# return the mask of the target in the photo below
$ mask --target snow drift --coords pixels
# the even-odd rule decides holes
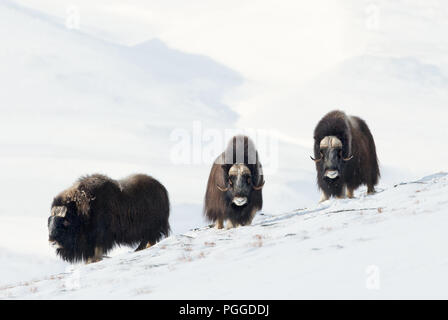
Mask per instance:
[[[125,254],[94,264],[74,267],[61,274],[57,274],[38,280],[4,286],[0,290],[0,298],[23,299],[115,299],[255,299],[370,298],[374,299],[393,298],[448,298],[446,269],[448,265],[447,234],[448,217],[447,210],[448,174],[440,173],[423,179],[393,186],[368,197],[362,189],[354,200],[330,200],[311,208],[299,210],[278,216],[259,215],[252,226],[220,231],[210,228],[202,228],[169,237],[153,247],[142,252]]]

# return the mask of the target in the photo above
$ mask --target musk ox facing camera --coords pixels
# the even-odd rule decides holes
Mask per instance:
[[[258,153],[253,142],[246,136],[235,136],[231,140],[226,149],[215,161],[212,167],[207,186],[205,200],[204,213],[207,219],[213,222],[218,229],[223,229],[225,220],[227,228],[250,225],[257,211],[262,210],[262,189],[264,185],[264,179]]]
[[[99,261],[110,250],[117,245],[138,246],[136,252],[156,243],[170,232],[169,219],[170,204],[167,191],[161,183],[148,175],[134,175],[122,180],[116,181],[102,175],[95,174],[81,178],[70,188],[59,194],[53,201],[51,215],[48,220],[49,238],[50,243],[56,247],[57,254],[63,259],[70,262],[84,261],[88,263]]]
[[[343,111],[332,111],[323,117],[315,128],[314,135],[314,160],[316,164],[317,176],[318,185],[322,192],[321,202],[327,200],[331,197],[345,198],[343,197],[353,198],[355,190],[362,185],[367,185],[369,195],[375,192],[375,187],[380,177],[380,172],[375,143],[372,135],[365,121],[357,117],[351,116],[347,116]]]

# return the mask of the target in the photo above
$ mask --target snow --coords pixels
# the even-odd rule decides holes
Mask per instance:
[[[415,193],[420,203],[408,201],[419,184],[392,186],[440,171],[447,171],[446,130],[448,91],[448,5],[443,1],[341,1],[321,0],[306,4],[291,0],[227,1],[198,0],[193,4],[178,0],[161,2],[105,0],[90,1],[84,0],[0,0],[1,39],[0,64],[0,195],[0,285],[15,288],[1,291],[5,297],[77,298],[77,292],[58,292],[72,273],[69,265],[57,258],[47,243],[47,219],[52,198],[81,175],[99,172],[118,179],[133,173],[150,173],[168,188],[172,204],[171,221],[174,236],[166,240],[168,249],[157,246],[141,254],[128,254],[131,248],[118,248],[100,265],[75,266],[83,279],[80,291],[91,297],[209,297],[337,297],[410,297],[418,296],[420,287],[422,296],[444,296],[439,283],[447,283],[441,272],[446,263],[434,251],[441,248],[444,196],[436,191],[444,186],[446,177],[425,181],[432,191]],[[328,111],[337,108],[366,119],[376,140],[382,175],[379,187],[383,192],[371,198],[359,193],[356,201],[332,201],[316,208],[318,193],[312,160],[312,132],[317,121]],[[202,204],[211,162],[227,143],[224,130],[239,132],[246,128],[265,131],[275,145],[257,143],[266,174],[263,216],[259,215],[256,226],[228,231],[203,230],[194,232],[195,240],[181,235],[192,229],[204,227]],[[191,134],[189,142],[199,139],[202,144],[184,162],[173,156],[174,132]],[[124,280],[134,277],[129,260],[138,259],[136,270],[151,269],[150,280],[118,288],[108,282],[122,267]],[[375,274],[374,265],[381,271],[382,290],[365,290],[366,272]],[[174,267],[172,286],[193,285],[199,289],[188,295],[180,288],[176,293],[163,283]],[[206,154],[207,140],[217,131],[221,145]],[[388,207],[380,214],[373,210],[330,213],[334,211],[364,208]],[[68,26],[68,16],[78,12],[79,26]],[[288,276],[307,292],[286,286]],[[265,219],[280,219],[271,227],[260,227]],[[94,271],[102,266],[111,270],[104,278]],[[257,285],[279,289],[256,292]],[[207,268],[214,269],[218,260],[223,268],[212,274]],[[229,278],[244,284],[230,288]],[[210,283],[217,287],[215,294],[206,291]],[[374,240],[356,241],[365,238],[362,233],[371,234]],[[85,288],[106,282],[96,291]],[[155,268],[150,260],[168,264]],[[327,227],[337,229],[327,233],[319,229]],[[308,207],[289,216],[284,213]],[[271,262],[278,250],[281,258]],[[48,279],[49,285],[42,286],[41,279]],[[193,251],[185,250],[191,240]],[[203,251],[206,259],[196,259]],[[204,242],[217,243],[213,248]],[[199,137],[193,136],[199,126]],[[17,286],[21,282],[30,286]]]
[[[369,196],[361,189],[353,200],[330,200],[309,208],[275,216],[259,214],[253,225],[229,230],[218,230],[214,228],[201,228],[167,238],[151,248],[138,253],[125,253],[95,264],[77,266],[70,270],[38,280],[0,287],[0,297],[18,299],[270,299],[433,299],[446,299],[448,257],[446,227],[448,223],[447,207],[448,174],[442,173],[391,187]]]

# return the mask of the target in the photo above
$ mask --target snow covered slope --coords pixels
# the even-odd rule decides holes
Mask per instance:
[[[299,210],[279,216],[259,215],[252,226],[228,230],[204,228],[169,237],[155,246],[142,252],[125,254],[94,264],[75,267],[66,273],[53,275],[40,280],[4,286],[0,289],[0,298],[51,299],[81,299],[104,298],[145,299],[236,299],[361,298],[448,298],[448,277],[446,271],[448,267],[448,241],[446,229],[448,225],[448,174],[440,173],[420,180],[393,186],[372,196],[366,196],[364,191],[359,191],[355,200],[330,200],[312,208]]]

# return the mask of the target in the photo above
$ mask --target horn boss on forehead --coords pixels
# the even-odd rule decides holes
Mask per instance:
[[[249,168],[244,164],[235,164],[230,168],[229,173],[230,176],[245,175],[251,175],[251,172]]]
[[[332,148],[342,148],[342,143],[340,139],[335,136],[326,136],[326,137],[322,139],[320,143],[320,147],[321,149]]]
[[[56,206],[58,207],[53,207],[51,211],[51,216],[64,217],[66,216],[67,211],[67,207],[63,206]]]

